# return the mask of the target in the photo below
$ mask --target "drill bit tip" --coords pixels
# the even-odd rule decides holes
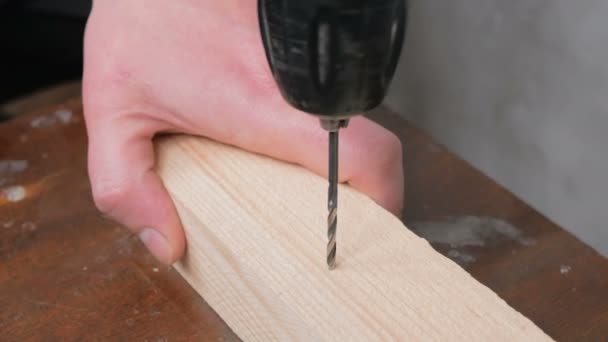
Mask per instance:
[[[333,208],[329,210],[328,221],[328,233],[327,256],[327,264],[329,269],[331,270],[335,269],[336,265],[336,238],[337,208]]]

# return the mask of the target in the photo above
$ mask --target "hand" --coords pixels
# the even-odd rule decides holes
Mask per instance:
[[[96,0],[86,30],[83,92],[85,115],[89,140],[89,172],[96,206],[137,234],[156,258],[169,265],[182,257],[185,247],[185,237],[174,206],[160,179],[154,172],[153,136],[161,132],[177,132],[203,136],[248,150],[302,165],[320,175],[327,176],[327,133],[320,128],[318,119],[290,107],[279,94],[268,67],[259,33],[255,0],[187,1],[145,0]],[[341,133],[340,180],[365,193],[381,205],[396,214],[400,213],[403,202],[403,178],[401,146],[397,137],[378,125],[359,116]]]

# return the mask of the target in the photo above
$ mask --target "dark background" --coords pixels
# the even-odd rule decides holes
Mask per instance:
[[[17,0],[0,0],[0,104],[63,81],[79,79],[82,74],[82,42],[86,20],[91,4],[89,0],[53,0],[39,1]]]

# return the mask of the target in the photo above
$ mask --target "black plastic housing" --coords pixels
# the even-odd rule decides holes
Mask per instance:
[[[262,38],[270,68],[284,98],[293,106],[303,111],[329,119],[346,118],[353,114],[371,110],[383,101],[399,60],[405,35],[407,15],[407,4],[405,0],[258,0],[258,10]]]

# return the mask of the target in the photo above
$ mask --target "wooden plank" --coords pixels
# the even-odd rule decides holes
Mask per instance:
[[[451,261],[435,252],[427,242],[406,229],[400,221],[367,198],[346,186],[341,186],[338,246],[338,268],[330,273],[325,266],[325,213],[326,180],[300,168],[202,139],[187,137],[174,137],[160,141],[158,148],[158,170],[174,199],[186,230],[188,241],[188,254],[175,268],[243,340],[359,340],[363,341],[380,340],[550,340],[545,334],[526,318],[511,308],[495,294]]]

